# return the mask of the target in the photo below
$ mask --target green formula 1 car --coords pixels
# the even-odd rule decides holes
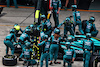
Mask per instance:
[[[76,55],[76,61],[82,61],[83,59],[83,54],[84,52],[82,46],[83,48],[82,43],[83,45],[83,40],[87,38],[86,37],[85,35],[73,35],[75,36],[70,35],[68,36],[73,38],[73,43],[72,41],[71,48],[74,49],[75,49]],[[91,66],[89,67],[93,67],[95,64],[95,67],[97,67],[97,63],[100,62],[100,43],[99,39],[95,38],[91,38],[91,39],[94,43],[95,49],[95,53],[94,51],[91,57],[90,64]],[[67,49],[67,47],[65,45],[66,42],[61,42],[61,48],[63,49]]]

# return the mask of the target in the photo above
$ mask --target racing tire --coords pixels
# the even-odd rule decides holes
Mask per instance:
[[[15,66],[17,63],[17,56],[13,55],[5,55],[2,59],[2,64],[6,66]],[[9,59],[9,57],[10,57],[10,58]]]

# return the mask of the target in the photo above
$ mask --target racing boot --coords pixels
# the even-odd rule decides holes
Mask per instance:
[[[58,62],[54,61],[54,64],[61,64],[61,62]]]
[[[49,65],[52,65],[54,63],[50,62]]]
[[[19,61],[23,61],[22,58],[19,58]]]
[[[24,65],[28,62],[24,61],[23,65]]]

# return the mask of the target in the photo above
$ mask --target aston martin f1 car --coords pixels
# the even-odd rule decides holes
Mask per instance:
[[[72,41],[71,48],[74,49],[75,49],[76,55],[76,61],[82,61],[83,59],[83,54],[84,52],[82,46],[83,48],[83,40],[87,38],[86,37],[85,35],[73,35],[75,36],[70,35],[68,36],[73,38],[73,43]],[[91,57],[90,64],[91,66],[89,67],[93,67],[95,64],[95,67],[97,67],[97,63],[100,62],[100,40],[96,38],[92,37],[91,40],[94,42],[95,52],[94,51]],[[67,49],[65,45],[64,46],[64,41],[61,45],[61,49]],[[62,55],[64,54],[59,54]]]

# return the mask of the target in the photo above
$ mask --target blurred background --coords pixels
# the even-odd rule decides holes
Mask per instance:
[[[100,0],[76,0],[76,3],[78,7],[78,9],[91,10],[100,10]],[[37,5],[37,1],[39,0],[17,0],[18,7],[19,6],[28,6],[33,7]],[[71,8],[71,5],[74,4],[74,0],[69,0],[67,8]],[[6,0],[0,0],[0,5],[6,5]],[[62,4],[62,8],[65,6],[66,2],[66,0],[61,0]],[[13,5],[13,0],[10,0],[10,5]]]

